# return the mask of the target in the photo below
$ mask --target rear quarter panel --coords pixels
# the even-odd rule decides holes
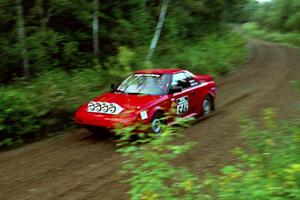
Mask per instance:
[[[209,82],[204,82],[200,83],[200,85],[195,88],[196,94],[197,94],[195,103],[199,105],[200,106],[196,106],[198,109],[195,111],[201,114],[203,112],[202,108],[202,104],[206,95],[210,95],[213,99],[213,102],[216,96],[216,83],[213,81],[207,81]]]

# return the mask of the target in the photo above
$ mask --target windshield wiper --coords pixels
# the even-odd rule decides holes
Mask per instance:
[[[132,92],[133,93],[128,93],[126,94],[137,95],[142,95],[142,93]]]
[[[144,93],[139,93],[135,92],[137,93],[128,93],[126,94],[135,95],[148,96],[152,96],[152,94]]]
[[[121,90],[119,90],[115,89],[115,90],[112,91],[114,92],[118,92],[123,94],[127,94],[127,93]]]

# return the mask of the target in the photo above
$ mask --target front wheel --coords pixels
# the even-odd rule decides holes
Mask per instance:
[[[206,95],[202,105],[202,111],[204,116],[209,115],[213,110],[213,101],[211,96],[207,95]]]
[[[156,114],[155,114],[151,121],[151,125],[150,123],[151,128],[151,132],[155,133],[156,134],[160,134],[162,131],[163,126],[165,123],[165,121],[163,119],[163,115],[159,113],[158,113]]]

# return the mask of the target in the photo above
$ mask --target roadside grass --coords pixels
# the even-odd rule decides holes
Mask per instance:
[[[236,149],[235,152],[240,159],[240,162],[233,166],[228,166],[222,169],[223,175],[219,177],[215,176],[208,181],[216,196],[220,199],[228,200],[231,199],[243,200],[252,199],[274,199],[278,200],[295,199],[300,199],[300,156],[299,152],[300,146],[300,121],[296,119],[292,121],[280,121],[276,119],[276,114],[270,109],[265,109],[263,116],[263,128],[259,128],[252,120],[244,120],[242,127],[242,134],[246,139],[247,143],[254,152],[248,153],[241,149]]]
[[[118,53],[115,57],[109,58],[107,62],[103,64],[107,69],[103,70],[102,66],[96,66],[92,68],[83,68],[67,72],[62,70],[54,70],[42,73],[30,81],[18,80],[7,86],[0,86],[1,97],[0,102],[0,148],[5,148],[10,146],[19,145],[44,137],[50,132],[61,130],[65,127],[69,127],[73,125],[73,116],[75,111],[79,106],[106,91],[109,91],[111,83],[116,83],[133,71],[144,68],[142,64],[143,60],[142,56],[147,47],[141,47],[137,49],[131,49],[127,47],[120,47]],[[161,68],[179,68],[188,69],[196,73],[209,73],[216,76],[229,72],[241,64],[245,59],[247,54],[247,50],[245,46],[246,42],[241,36],[235,33],[228,32],[221,34],[214,34],[202,38],[200,42],[194,44],[181,42],[168,44],[163,42],[156,53],[152,64],[148,67],[155,66]]]
[[[130,134],[130,130],[119,130],[121,137],[121,141],[118,151],[122,154],[125,159],[122,165],[122,169],[121,173],[125,174],[124,178],[126,183],[130,185],[129,195],[131,200],[154,200],[169,199],[176,200],[182,199],[189,200],[200,199],[211,200],[215,199],[224,200],[247,200],[260,199],[265,200],[274,199],[279,200],[296,199],[300,199],[300,122],[298,119],[286,122],[278,121],[274,112],[270,109],[263,110],[262,124],[259,129],[254,121],[250,120],[243,120],[242,125],[242,135],[246,140],[252,153],[249,153],[239,147],[234,151],[240,162],[233,165],[222,167],[220,175],[214,175],[210,174],[201,180],[184,166],[179,167],[172,164],[172,160],[174,160],[181,154],[191,149],[194,143],[187,143],[179,145],[171,144],[175,138],[182,137],[181,133],[184,127],[170,128],[158,137],[142,139],[134,142],[128,140],[128,134]],[[188,123],[184,122],[178,122],[182,125]]]
[[[192,120],[182,119],[178,119],[175,126],[163,128],[165,131],[159,135],[140,134],[139,139],[135,140],[131,140],[132,132],[130,128],[117,129],[116,131],[120,138],[119,147],[117,151],[125,158],[120,173],[124,175],[125,179],[124,182],[132,186],[128,192],[131,200],[138,200],[183,199],[208,199],[203,194],[201,185],[197,177],[186,168],[183,166],[175,166],[171,163],[180,155],[187,151],[193,146],[192,142],[181,145],[171,144],[174,140],[183,136],[182,134],[184,127],[187,127]]]
[[[292,32],[284,33],[277,31],[266,30],[260,27],[254,23],[246,23],[248,24],[244,24],[242,28],[243,32],[248,36],[254,38],[256,38],[272,42],[282,43],[286,44],[290,46],[297,47],[299,48],[300,46],[300,33],[298,32]]]

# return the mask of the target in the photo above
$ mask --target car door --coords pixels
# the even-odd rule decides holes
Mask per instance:
[[[204,93],[203,91],[203,87],[201,85],[190,73],[184,72],[190,85],[188,89],[187,87],[187,90],[190,94],[190,100],[189,105],[192,113],[197,113],[201,112],[201,106],[202,104],[201,99],[203,99],[203,97],[202,97]]]
[[[171,94],[173,95],[171,99],[171,104],[176,106],[176,114],[181,117],[188,115],[193,112],[193,108],[191,106],[192,94],[193,96],[191,89],[191,85],[187,77],[184,72],[180,72],[180,73],[173,74],[172,78],[171,87],[181,87],[182,89],[182,91],[177,93]]]

